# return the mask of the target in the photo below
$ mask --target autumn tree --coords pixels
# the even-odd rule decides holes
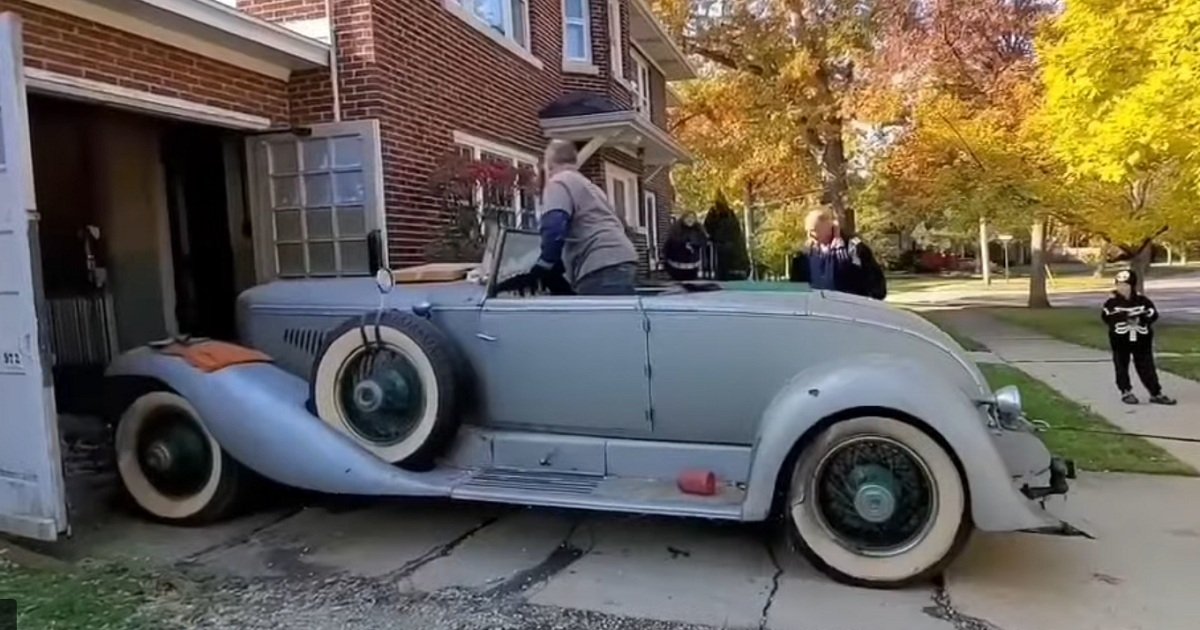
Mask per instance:
[[[1072,0],[1039,45],[1048,97],[1043,119],[1051,137],[1050,150],[1067,164],[1076,184],[1092,188],[1095,193],[1081,217],[1083,224],[1130,258],[1132,267],[1144,278],[1150,262],[1152,242],[1169,229],[1177,242],[1197,237],[1195,215],[1200,165],[1200,57],[1200,3],[1176,0]]]
[[[815,173],[821,187],[821,201],[836,212],[845,231],[856,232],[855,214],[849,203],[850,185],[847,140],[849,124],[858,118],[856,98],[886,26],[893,19],[900,19],[920,3],[897,0],[657,0],[657,8],[689,52],[704,59],[716,73],[730,73],[739,87],[752,97],[748,105],[763,112],[759,120],[770,118],[781,128],[794,131],[789,145],[798,171]]]

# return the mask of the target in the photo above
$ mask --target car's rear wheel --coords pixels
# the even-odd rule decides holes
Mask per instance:
[[[413,468],[426,467],[452,440],[458,428],[456,355],[449,340],[427,320],[405,313],[392,311],[382,314],[377,325],[373,315],[352,318],[330,332],[314,364],[310,393],[318,417],[385,461]]]
[[[196,410],[186,399],[170,391],[150,391],[139,396],[120,414],[115,433],[115,447],[118,472],[127,492],[142,510],[155,519],[176,524],[193,525],[209,523],[231,515],[238,507],[240,490],[248,479],[247,471],[227,454],[203,425]]]
[[[842,583],[879,588],[896,588],[933,577],[951,562],[964,545],[971,530],[966,487],[954,459],[934,438],[915,425],[888,417],[857,417],[832,424],[801,449],[791,481],[787,514],[799,549],[816,567]]]

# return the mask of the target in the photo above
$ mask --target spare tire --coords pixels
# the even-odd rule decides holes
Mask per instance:
[[[310,398],[321,419],[385,461],[411,468],[427,468],[456,435],[459,424],[456,357],[452,342],[430,322],[414,315],[397,311],[386,311],[377,318],[374,313],[352,317],[328,333],[315,360],[310,385]]]

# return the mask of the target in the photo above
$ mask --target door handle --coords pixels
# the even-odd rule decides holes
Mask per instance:
[[[476,334],[476,337],[484,341],[493,342],[497,340],[497,338],[488,334],[480,332]]]

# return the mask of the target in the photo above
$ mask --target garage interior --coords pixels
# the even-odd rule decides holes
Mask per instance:
[[[244,211],[243,136],[217,127],[181,122],[81,101],[31,94],[28,98],[35,194],[41,219],[39,227],[49,340],[53,351],[57,408],[65,414],[94,414],[100,407],[100,375],[111,358],[122,351],[178,334],[227,339],[235,336],[234,308],[237,292],[253,283],[254,270],[250,219]]]

